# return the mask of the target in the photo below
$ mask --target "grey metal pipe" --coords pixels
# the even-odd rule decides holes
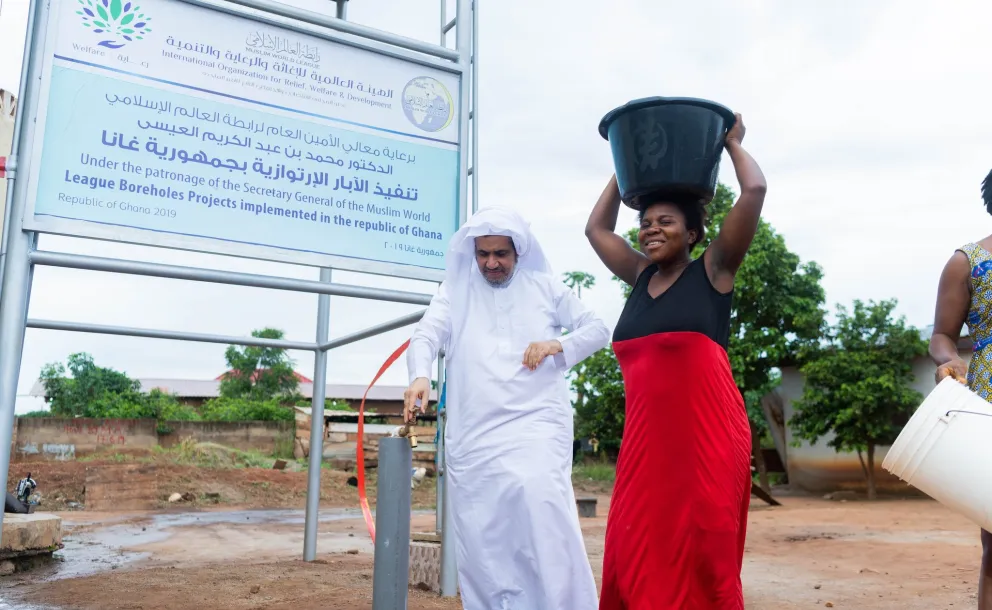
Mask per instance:
[[[324,351],[340,347],[368,338],[418,322],[425,314],[427,310],[423,310],[380,324],[322,343],[317,348]]]
[[[336,9],[336,15],[338,19],[345,20],[347,19],[347,0],[335,0],[337,6]]]
[[[446,461],[443,466],[444,474],[440,476],[443,480],[441,497],[443,507],[441,529],[440,586],[441,597],[456,597],[458,592],[456,550],[456,535],[454,530],[451,503],[451,490]],[[438,417],[438,425],[445,428],[448,409],[446,405],[444,414]]]
[[[459,61],[457,52],[414,39],[386,32],[328,16],[271,0],[227,0],[232,4],[273,14],[375,41],[453,61]],[[181,0],[191,4],[202,5],[195,0]]]
[[[437,477],[435,523],[435,532],[442,537],[442,523],[444,508],[444,502],[443,491],[445,484],[444,473],[444,422],[439,409],[437,415],[437,440],[435,450],[436,455]],[[439,354],[437,366],[438,407],[440,407],[440,399],[444,390],[444,356]]]
[[[376,527],[373,584],[373,610],[398,610],[407,608],[409,573],[412,451],[408,438],[386,437],[380,439],[378,447],[377,492],[375,508],[375,521]]]
[[[28,319],[25,327],[40,329],[103,334],[112,335],[223,344],[310,351],[315,351],[319,348],[316,343],[312,343],[275,339],[233,336],[138,328],[76,322],[33,319]]]
[[[471,151],[472,161],[471,190],[472,210],[473,214],[479,210],[479,186],[478,173],[479,159],[478,152],[479,148],[478,143],[478,126],[479,104],[478,99],[479,77],[479,46],[478,41],[479,31],[478,0],[472,0],[472,14],[471,35],[472,39],[471,82],[472,111],[470,115],[471,121]]]
[[[36,235],[22,231],[22,221],[29,198],[26,165],[22,162],[13,179],[8,180],[8,199],[0,259],[0,267],[3,271],[0,292],[0,489],[7,490],[7,478],[14,432],[16,395],[26,329],[24,324],[28,311],[33,273],[29,254],[36,245]],[[44,32],[47,25],[48,3],[41,0],[30,0],[24,51],[24,61],[20,81],[19,110],[16,115],[12,154],[16,160],[30,158],[30,150],[35,139],[36,122],[28,118],[40,95],[44,45]],[[3,513],[0,513],[0,534],[3,526]]]
[[[440,0],[440,36],[439,45],[443,47],[447,47],[446,42],[446,32],[445,28],[447,21],[447,0]]]
[[[470,149],[470,130],[467,118],[472,109],[472,87],[470,69],[470,63],[473,43],[472,0],[457,0],[457,9],[456,18],[459,24],[456,31],[456,45],[463,63],[463,76],[460,93],[461,110],[463,118],[460,135],[461,167],[467,168]],[[441,527],[442,531],[441,542],[440,588],[442,597],[455,597],[457,593],[457,567],[455,553],[455,537],[452,517],[450,479],[447,478],[447,463],[442,466],[445,472],[442,493]],[[459,190],[460,211],[462,215],[459,221],[464,222],[469,212],[468,200],[469,194],[468,176],[467,172],[461,175]],[[443,427],[446,417],[442,415],[439,419],[439,425]],[[472,212],[476,208],[473,201]]]
[[[459,92],[460,123],[459,136],[459,165],[460,169],[458,197],[459,205],[459,227],[467,220],[470,214],[469,199],[468,169],[471,161],[470,156],[470,133],[468,116],[472,109],[471,104],[471,66],[470,62],[472,49],[471,14],[471,0],[457,0],[455,19],[457,23],[456,34],[456,46],[459,56],[462,69]]]
[[[30,254],[32,263],[39,265],[148,276],[193,281],[321,294],[422,305],[428,305],[431,299],[430,295],[367,287],[346,285],[307,280],[275,277],[271,276],[169,265],[45,251],[37,251]]]
[[[319,518],[319,502],[321,494],[321,484],[324,426],[324,411],[328,352],[318,349],[315,354],[309,447],[308,476],[306,503],[304,549],[304,561],[310,562],[315,560]],[[329,331],[330,295],[318,295],[316,343],[320,344],[327,341]],[[320,272],[320,282],[330,283],[333,270],[323,267]]]

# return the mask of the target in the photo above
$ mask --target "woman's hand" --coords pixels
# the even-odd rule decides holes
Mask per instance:
[[[523,364],[531,371],[536,370],[546,357],[560,353],[562,350],[562,344],[557,340],[551,340],[549,341],[535,342],[530,344],[525,352],[523,359]]]
[[[960,383],[967,385],[967,380],[968,364],[963,360],[959,358],[955,358],[937,368],[935,377],[938,384],[946,378],[950,376]]]
[[[735,123],[729,131],[725,139],[726,144],[730,144],[731,142],[735,142],[741,145],[745,135],[746,129],[743,123],[742,116],[740,113],[735,113]]]

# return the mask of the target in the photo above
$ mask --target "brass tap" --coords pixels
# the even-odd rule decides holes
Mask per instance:
[[[405,424],[399,431],[399,436],[408,438],[410,443],[411,448],[417,447],[417,436],[412,433],[411,424]]]

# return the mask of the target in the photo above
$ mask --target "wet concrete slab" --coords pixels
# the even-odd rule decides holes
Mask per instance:
[[[2,541],[0,541],[0,559],[7,559],[44,553],[50,553],[62,547],[62,520],[59,516],[47,513],[18,514],[8,513],[4,515],[2,527]]]

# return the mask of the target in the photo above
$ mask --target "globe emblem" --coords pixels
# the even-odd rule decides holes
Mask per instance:
[[[423,131],[436,132],[446,128],[451,122],[454,115],[451,95],[442,83],[432,77],[417,77],[408,82],[402,93],[402,107],[405,115],[411,123]]]

